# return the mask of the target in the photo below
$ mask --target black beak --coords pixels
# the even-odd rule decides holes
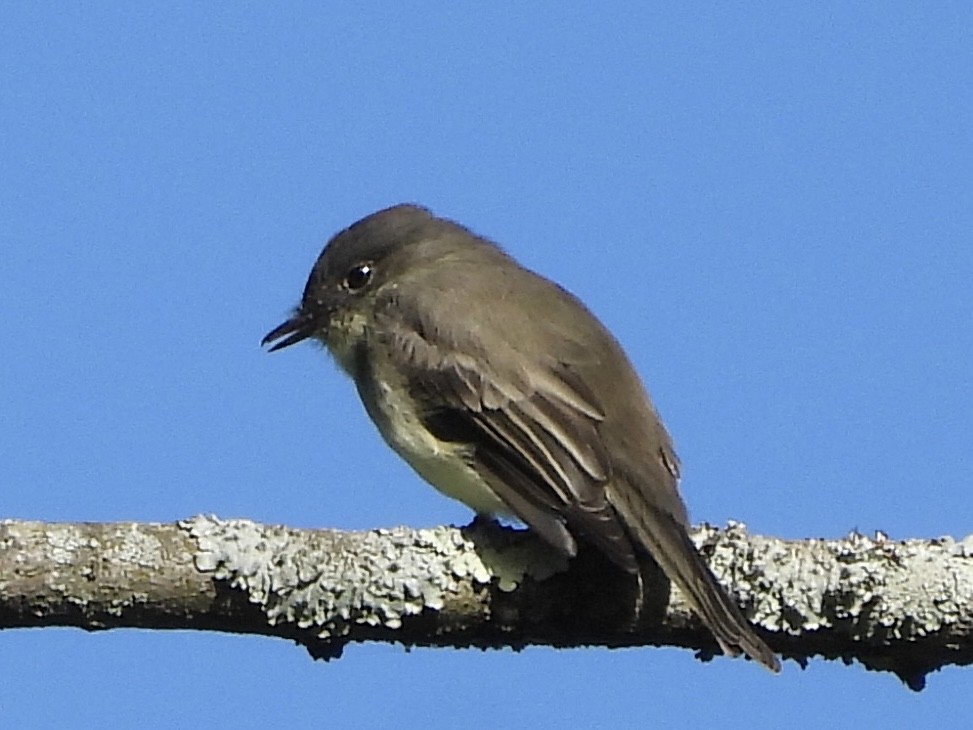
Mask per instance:
[[[262,347],[277,342],[270,347],[269,353],[291,346],[308,338],[314,334],[314,319],[310,314],[300,312],[268,333],[261,341]]]

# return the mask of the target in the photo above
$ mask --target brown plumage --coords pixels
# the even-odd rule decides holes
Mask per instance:
[[[515,515],[563,554],[575,556],[579,540],[592,545],[627,573],[639,574],[637,551],[646,551],[676,584],[728,655],[744,652],[773,671],[779,671],[779,661],[717,581],[687,536],[688,516],[677,490],[678,462],[672,442],[632,366],[614,337],[572,294],[519,265],[495,245],[416,206],[398,206],[371,215],[332,238],[314,267],[296,316],[266,336],[278,349],[313,335],[324,342],[355,381],[364,404],[389,444],[435,487],[482,513]]]

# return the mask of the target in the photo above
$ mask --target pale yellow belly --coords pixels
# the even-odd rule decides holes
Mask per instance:
[[[366,408],[387,443],[425,480],[442,493],[465,504],[479,514],[509,516],[510,511],[464,458],[462,447],[454,443],[441,441],[428,431],[419,419],[411,400],[401,389],[393,387],[384,379],[376,378],[369,393],[360,391]]]

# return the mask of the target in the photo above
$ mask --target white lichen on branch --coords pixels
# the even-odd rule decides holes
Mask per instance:
[[[402,528],[359,533],[352,539],[342,539],[341,533],[329,533],[327,540],[315,540],[307,532],[278,526],[268,528],[246,520],[223,521],[207,517],[198,517],[179,523],[200,546],[194,560],[197,568],[245,592],[251,602],[260,606],[271,624],[292,623],[303,629],[311,627],[322,640],[347,635],[354,625],[400,629],[403,619],[427,609],[437,611],[444,607],[446,596],[460,593],[463,582],[488,583],[491,577],[458,531],[449,529],[410,530]]]
[[[663,580],[648,584],[658,608],[633,625],[625,576],[584,554],[569,564],[528,534],[488,524],[424,530],[401,528],[354,532],[297,529],[200,516],[176,524],[54,524],[0,520],[0,628],[60,625],[92,630],[117,627],[189,628],[275,635],[297,640],[315,656],[336,657],[349,641],[397,641],[406,645],[520,647],[532,644],[628,646],[668,644],[695,648],[704,659],[717,649],[677,591],[669,595]],[[776,652],[803,664],[814,655],[860,662],[869,668],[894,672],[915,689],[921,687],[927,673],[949,664],[973,664],[973,538],[893,541],[880,534],[870,538],[855,533],[843,539],[790,541],[748,534],[741,524],[720,530],[705,526],[694,537],[719,579],[728,586]]]

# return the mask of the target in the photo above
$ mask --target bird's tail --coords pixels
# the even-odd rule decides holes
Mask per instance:
[[[645,547],[667,576],[682,592],[694,610],[714,636],[724,652],[734,657],[742,652],[775,673],[780,671],[780,662],[768,645],[757,635],[736,604],[719,583],[688,536],[685,528],[672,514],[641,503],[638,509],[633,509],[631,504],[612,502],[633,534],[636,542]]]

